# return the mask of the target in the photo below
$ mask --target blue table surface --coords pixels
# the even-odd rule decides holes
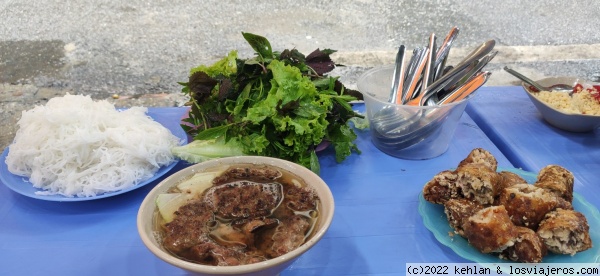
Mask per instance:
[[[520,86],[507,86],[503,87],[482,87],[469,105],[466,110],[468,114],[510,161],[514,166],[528,171],[537,172],[546,165],[553,164],[563,166],[572,172],[575,177],[575,191],[586,196],[589,201],[595,203],[600,203],[600,133],[589,132],[585,133],[573,133],[556,128],[546,122]]]
[[[470,114],[478,115],[477,108],[469,108],[469,113],[463,114],[449,149],[441,156],[428,160],[403,160],[383,154],[372,145],[368,131],[358,131],[357,144],[363,154],[354,154],[342,163],[336,163],[332,150],[320,151],[321,176],[330,187],[335,199],[336,211],[331,227],[322,240],[280,275],[405,275],[405,263],[427,262],[432,263],[464,263],[469,261],[458,256],[450,249],[436,241],[435,237],[426,229],[417,211],[418,197],[424,184],[440,171],[454,167],[474,148],[481,147],[495,155],[501,167],[521,167],[534,170],[551,161],[564,161],[567,157],[550,153],[537,154],[527,159],[520,156],[521,147],[511,151],[514,140],[509,140],[504,144],[487,137],[494,133],[495,127],[480,127],[481,122],[494,119],[494,111],[477,117],[478,123],[472,120]],[[151,184],[121,195],[86,202],[51,202],[29,198],[13,192],[0,184],[0,275],[187,275],[187,272],[162,261],[148,251],[139,238],[136,226],[137,211],[145,196],[163,177]],[[541,135],[568,148],[584,148],[593,152],[595,143],[579,136],[569,136],[554,129],[546,132],[528,131],[528,135],[542,139]],[[598,154],[594,160],[580,159],[587,155],[578,155],[566,160],[588,161],[589,166],[573,167],[579,181],[576,188],[590,188],[586,192],[598,192],[591,182],[582,183],[588,169],[598,168]],[[172,124],[177,124],[185,110],[181,108],[157,108],[156,111],[172,118]],[[506,92],[486,89],[481,91],[471,105],[486,105],[487,95]],[[530,128],[543,129],[543,122],[528,111]],[[181,161],[170,173],[189,166]],[[507,109],[521,108],[513,104],[506,104]],[[596,194],[589,201],[596,203],[600,202]]]

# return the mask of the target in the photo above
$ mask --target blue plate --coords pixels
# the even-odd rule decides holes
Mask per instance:
[[[508,260],[503,260],[492,254],[484,254],[468,244],[467,240],[457,234],[451,236],[448,234],[454,231],[449,225],[445,214],[443,205],[433,204],[425,200],[421,192],[419,196],[419,205],[418,209],[425,225],[434,235],[439,242],[450,248],[458,255],[468,260],[482,264],[486,263],[488,264],[493,263],[497,264],[506,263],[512,263]],[[596,263],[600,261],[600,214],[597,208],[585,200],[581,195],[574,193],[573,205],[574,209],[584,214],[590,227],[590,235],[593,243],[593,247],[585,251],[577,253],[573,256],[556,254],[550,253],[543,259],[543,263]],[[535,173],[527,172],[522,170],[510,168],[499,168],[499,171],[510,171],[519,175],[525,179],[528,183],[535,183],[537,176]]]
[[[0,157],[0,181],[11,190],[25,196],[37,199],[49,201],[58,201],[62,202],[71,201],[86,201],[104,198],[113,196],[128,192],[137,189],[154,181],[168,172],[177,164],[177,160],[166,166],[161,167],[152,177],[134,186],[124,189],[118,191],[105,193],[90,197],[68,197],[61,195],[37,195],[36,192],[44,190],[36,188],[28,181],[28,178],[16,175],[9,172],[5,161],[8,153],[8,148],[6,148]],[[187,141],[187,135],[179,124],[179,121],[168,120],[168,118],[162,116],[157,112],[149,108],[147,115],[168,129],[183,142]]]

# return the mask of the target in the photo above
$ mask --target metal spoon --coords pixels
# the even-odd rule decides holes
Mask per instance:
[[[473,64],[472,68],[466,67],[464,73],[457,75],[461,79],[453,83],[449,83],[449,86],[445,87],[437,93],[433,94],[432,96],[427,99],[425,105],[434,105],[439,104],[439,99],[443,98],[450,94],[451,94],[473,78],[477,74],[479,74],[482,70],[496,55],[499,51],[493,51],[488,54]],[[487,81],[487,75],[486,78]]]
[[[538,92],[541,91],[547,91],[562,92],[569,93],[569,95],[572,95],[574,87],[574,86],[566,84],[555,84],[551,86],[547,87],[543,86],[538,83],[511,69],[506,66],[505,65],[504,70],[528,84],[534,87]]]
[[[396,57],[391,92],[390,90],[390,95],[389,102],[396,103],[401,103],[402,91],[404,86],[405,68],[404,64],[405,54],[405,46],[401,45],[398,50]]]
[[[488,70],[479,72],[468,81],[464,84],[453,91],[440,100],[437,104],[445,104],[461,100],[465,98],[474,92],[480,87],[485,84],[491,74]]]
[[[422,84],[420,89],[424,91],[430,83],[431,84],[434,80],[434,75],[436,59],[436,37],[433,32],[430,36],[428,43],[428,47],[429,51],[426,60],[425,68],[423,74],[422,80]]]
[[[434,68],[434,81],[440,78],[444,73],[445,65],[453,42],[460,30],[456,27],[453,27],[445,38],[442,44],[438,50],[436,54]]]
[[[421,79],[421,76],[426,66],[427,57],[429,53],[429,50],[426,46],[421,48],[415,48],[413,54],[408,71],[406,74],[406,78],[402,95],[402,102],[403,104],[412,99],[418,94],[417,88]]]
[[[462,76],[458,73],[464,72],[464,70],[470,66],[474,66],[477,61],[489,53],[493,50],[495,44],[495,40],[490,40],[485,42],[473,51],[451,70],[445,74],[429,86],[427,88],[425,92],[421,92],[419,96],[407,102],[408,105],[424,105],[429,97],[438,92],[449,84],[453,84],[460,80]]]

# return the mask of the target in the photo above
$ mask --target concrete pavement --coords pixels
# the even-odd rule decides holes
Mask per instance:
[[[177,82],[186,81],[188,69],[198,65],[211,63],[235,48],[243,58],[251,56],[252,50],[243,39],[241,32],[250,32],[268,37],[274,49],[296,48],[305,53],[320,47],[339,50],[334,56],[336,62],[348,65],[335,71],[347,85],[352,86],[359,75],[370,67],[393,62],[395,50],[402,43],[409,49],[425,45],[428,35],[433,32],[442,37],[455,25],[461,29],[450,56],[450,65],[485,40],[496,39],[499,54],[486,68],[494,72],[487,85],[516,85],[516,79],[501,70],[505,64],[534,78],[558,75],[573,75],[596,81],[600,80],[600,8],[596,0],[569,1],[565,0],[533,1],[508,0],[452,1],[448,0],[396,1],[355,0],[351,1],[286,0],[282,1],[170,1],[110,0],[92,1],[0,0],[0,125],[0,145],[3,149],[12,141],[21,112],[54,97],[68,93],[90,95],[94,98],[114,101],[119,106],[143,105],[152,106],[178,106],[185,102]]]

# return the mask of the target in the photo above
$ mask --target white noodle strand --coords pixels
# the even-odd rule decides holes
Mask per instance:
[[[45,106],[37,106],[30,110],[23,112],[21,119],[17,122],[19,128],[13,142],[9,147],[6,163],[11,173],[29,178],[34,187],[44,189],[36,194],[49,195],[58,194],[66,196],[91,197],[102,193],[116,191],[133,186],[153,176],[159,168],[175,161],[170,149],[179,144],[179,139],[163,126],[146,115],[147,108],[141,107],[134,107],[120,112],[108,101],[94,101],[88,96],[72,95],[50,99]]]

